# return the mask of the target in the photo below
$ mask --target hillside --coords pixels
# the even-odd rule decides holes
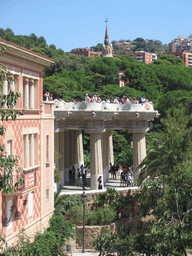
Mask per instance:
[[[85,92],[90,95],[95,94],[99,95],[104,99],[119,96],[120,98],[124,95],[131,98],[144,96],[153,101],[155,107],[159,112],[163,118],[166,118],[169,109],[172,113],[182,105],[187,113],[191,113],[192,105],[192,69],[185,66],[181,59],[178,59],[171,55],[163,55],[152,64],[144,64],[139,62],[131,57],[123,55],[117,55],[113,58],[102,58],[98,57],[90,58],[83,56],[77,56],[70,53],[66,54],[62,49],[56,49],[56,46],[52,44],[48,46],[44,37],[38,37],[33,33],[29,36],[16,36],[11,29],[0,29],[0,37],[55,59],[55,63],[49,68],[44,71],[44,89],[52,93],[54,98],[61,98],[67,101],[75,100],[80,101],[84,99]],[[113,132],[115,155],[116,162],[131,164],[131,156],[130,149],[131,137],[126,131],[118,132]],[[124,79],[129,79],[129,86],[119,88],[118,81],[118,71],[124,71],[125,75]],[[160,119],[154,121],[151,125],[152,130],[156,130],[162,128]],[[134,49],[142,49],[141,46],[146,47],[148,46],[144,40],[136,39],[138,43]],[[88,154],[88,143],[85,138],[85,143],[86,157]],[[162,46],[160,42],[156,42],[160,50]],[[128,148],[128,150],[122,150],[122,148]],[[148,48],[142,48],[145,50]]]

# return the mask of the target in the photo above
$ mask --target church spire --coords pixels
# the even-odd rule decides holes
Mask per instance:
[[[108,19],[106,19],[105,23],[106,21],[106,26],[105,37],[104,44],[107,45],[110,43],[108,30],[108,26],[107,25]]]
[[[104,41],[105,45],[108,45],[110,43],[108,30],[108,26],[106,25],[105,39]]]
[[[112,52],[113,48],[111,43],[110,42],[108,30],[108,26],[107,25],[108,19],[106,19],[106,28],[105,35],[104,44],[102,46],[102,56],[105,57],[113,57]]]

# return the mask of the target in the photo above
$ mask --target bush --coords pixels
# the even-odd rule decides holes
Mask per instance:
[[[70,210],[71,213],[72,223],[78,225],[83,225],[83,205],[81,204],[82,205],[77,205],[73,206]],[[89,207],[85,207],[86,225],[87,224],[88,224],[87,220],[92,213],[91,208]]]
[[[65,213],[71,211],[71,209],[72,207],[77,205],[82,206],[82,198],[78,195],[67,195],[59,196],[60,191],[59,193],[55,194],[55,205],[54,203],[55,208],[55,212],[59,214],[59,213],[63,213],[61,214],[65,215]]]
[[[91,225],[107,225],[113,222],[116,218],[116,214],[115,210],[111,208],[108,206],[104,207],[100,207],[98,208],[94,211],[88,216],[87,217],[87,223]]]
[[[110,255],[113,251],[113,247],[117,238],[117,234],[112,234],[112,232],[105,232],[100,235],[98,235],[97,239],[92,242],[92,244],[96,250],[100,252],[99,256]]]
[[[54,212],[54,214],[50,220],[50,227],[43,233],[37,233],[35,237],[34,243],[30,243],[30,238],[25,235],[24,228],[19,234],[17,244],[13,247],[9,247],[5,249],[3,253],[0,255],[5,256],[15,256],[13,255],[22,256],[50,256],[50,255],[54,256],[58,256],[58,255],[62,256],[64,255],[61,249],[62,245],[64,245],[66,240],[76,235],[76,233],[71,224],[71,223],[67,222],[62,214],[55,214]]]
[[[106,225],[111,223],[115,220],[116,216],[116,211],[108,206],[105,207],[100,207],[94,210],[91,209],[91,207],[86,207],[85,210],[85,219],[86,225]],[[83,206],[75,205],[77,206],[72,207],[71,209],[71,213],[72,223],[78,225],[82,225],[83,223]]]

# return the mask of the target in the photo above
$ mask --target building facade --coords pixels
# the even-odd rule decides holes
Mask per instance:
[[[70,53],[77,55],[81,55],[89,57],[100,56],[101,52],[96,52],[88,50],[90,49],[84,48],[77,48],[79,49],[75,49]]]
[[[175,56],[177,58],[181,58],[187,67],[192,67],[192,52],[178,51],[176,51],[167,53],[165,54],[169,54]]]
[[[184,51],[188,52],[192,51],[192,36],[190,36],[187,38],[182,38],[182,36],[178,36],[178,37],[172,40],[168,45],[168,51],[169,53],[179,51]]]
[[[19,110],[23,115],[18,117],[15,121],[11,120],[0,122],[6,129],[5,136],[0,137],[0,144],[4,144],[5,150],[8,155],[15,155],[19,156],[18,167],[21,167],[23,171],[22,176],[24,183],[18,192],[9,195],[0,191],[0,231],[4,236],[8,245],[14,243],[17,235],[23,227],[27,234],[33,237],[37,231],[42,231],[48,227],[48,222],[53,213],[54,209],[53,184],[54,180],[54,123],[53,102],[43,102],[43,69],[50,66],[54,61],[49,58],[4,40],[0,39],[0,47],[8,45],[6,52],[0,54],[0,62],[5,65],[10,75],[15,79],[10,84],[7,79],[4,79],[2,89],[4,94],[8,94],[8,91],[11,90],[20,94],[14,109]],[[14,171],[14,178],[17,179],[17,175]]]
[[[145,64],[153,63],[156,58],[157,60],[157,55],[155,53],[151,53],[143,51],[137,51],[133,53],[128,53],[128,55],[136,59],[140,62],[147,63]]]

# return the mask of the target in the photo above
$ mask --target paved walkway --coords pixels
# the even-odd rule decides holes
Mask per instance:
[[[120,185],[120,181],[119,179],[117,180],[110,179],[105,183],[104,188],[105,189],[99,190],[90,190],[92,189],[88,186],[84,188],[86,188],[86,193],[97,193],[101,192],[106,191],[106,188],[115,188],[117,191],[130,190],[134,189],[132,190],[138,189],[138,187],[125,187],[127,186],[121,187]],[[74,185],[65,185],[62,190],[60,194],[60,195],[75,194],[82,194],[83,190],[82,187]],[[88,180],[89,182],[89,177]]]
[[[84,256],[82,255],[89,256],[98,256],[99,254],[99,252],[97,252],[94,250],[90,249],[86,249],[84,254],[83,252],[82,254],[82,249],[79,249],[75,251],[72,255],[73,256]]]

